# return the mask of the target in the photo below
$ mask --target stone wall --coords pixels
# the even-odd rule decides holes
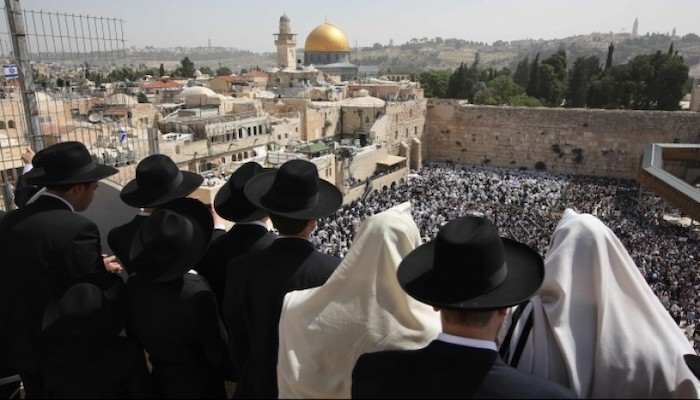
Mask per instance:
[[[633,178],[637,173],[646,143],[700,143],[700,112],[636,111],[488,106],[473,106],[454,100],[436,100],[430,99],[427,108],[427,128],[422,140],[422,157],[428,161],[452,161],[458,163],[515,168],[537,169],[558,172],[613,177]]]
[[[374,142],[387,146],[387,150],[389,154],[398,154],[401,142],[409,142],[414,138],[419,138],[424,136],[427,116],[426,111],[426,99],[417,100],[402,102],[392,102],[387,104],[386,109],[386,116],[389,125],[384,132],[372,132]]]

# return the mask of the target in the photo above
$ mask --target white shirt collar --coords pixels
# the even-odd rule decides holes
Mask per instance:
[[[488,341],[477,339],[458,336],[453,335],[442,332],[438,334],[437,340],[449,343],[454,344],[465,346],[485,349],[489,350],[498,351],[495,341]]]

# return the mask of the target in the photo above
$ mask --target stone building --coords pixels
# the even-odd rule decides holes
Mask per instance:
[[[347,37],[339,28],[332,24],[326,22],[316,27],[306,38],[304,50],[304,65],[311,65],[327,74],[338,76],[340,81],[349,81],[354,79],[358,79],[362,76],[376,76],[378,73],[378,67],[374,66],[362,66],[362,72],[359,66],[351,62],[351,49]]]
[[[296,34],[292,33],[289,19],[285,13],[280,17],[279,24],[279,33],[274,34],[275,40],[275,44],[277,48],[277,64],[281,69],[290,68],[295,68],[297,64],[296,51]]]

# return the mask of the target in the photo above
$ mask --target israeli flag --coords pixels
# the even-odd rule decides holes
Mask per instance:
[[[120,144],[121,142],[122,144],[127,137],[127,135],[126,130],[120,125],[118,131]]]

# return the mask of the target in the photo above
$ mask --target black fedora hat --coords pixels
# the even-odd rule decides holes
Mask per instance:
[[[695,376],[695,377],[700,379],[700,356],[699,356],[695,354],[684,354],[683,357],[686,364],[691,371]]]
[[[127,322],[128,314],[128,304],[124,290],[125,286],[123,279],[119,276],[101,270],[83,274],[78,276],[67,283],[61,297],[47,306],[42,325],[42,330],[47,330],[58,322],[68,331],[79,336],[90,337],[112,337],[121,332]]]
[[[265,171],[270,170],[264,168],[256,162],[251,161],[245,163],[235,170],[226,183],[220,188],[215,197],[214,202],[214,207],[217,213],[224,219],[235,222],[247,222],[259,219],[269,214],[267,211],[255,206],[245,197],[244,188],[247,182],[253,177]]]
[[[192,172],[180,170],[170,157],[160,154],[155,154],[147,157],[140,161],[136,168],[136,177],[125,185],[121,191],[120,196],[123,202],[134,207],[144,208],[157,207],[174,199],[185,197],[198,188],[202,183],[204,178],[200,175]]]
[[[276,171],[263,172],[253,177],[246,185],[244,189],[245,196],[256,206],[272,213],[295,219],[307,220],[321,218],[332,214],[338,210],[342,204],[342,195],[337,187],[319,177],[316,165],[308,161],[300,159],[294,159],[286,162]]]
[[[34,168],[24,175],[27,182],[33,185],[40,186],[63,185],[77,184],[98,181],[119,172],[116,168],[95,162],[92,156],[84,144],[76,141],[69,141],[57,143],[38,152],[33,159]]]
[[[142,223],[133,238],[129,254],[131,268],[135,273],[149,280],[157,282],[165,282],[180,277],[190,269],[194,268],[203,256],[210,242],[213,231],[213,219],[209,208],[197,199],[187,198],[179,198],[161,206]]]
[[[521,243],[499,236],[496,228],[491,221],[484,217],[468,216],[453,220],[441,227],[435,239],[416,248],[403,259],[398,268],[397,275],[400,284],[407,293],[419,301],[434,306],[447,309],[492,309],[512,306],[528,299],[539,289],[544,277],[544,261],[537,251]]]

